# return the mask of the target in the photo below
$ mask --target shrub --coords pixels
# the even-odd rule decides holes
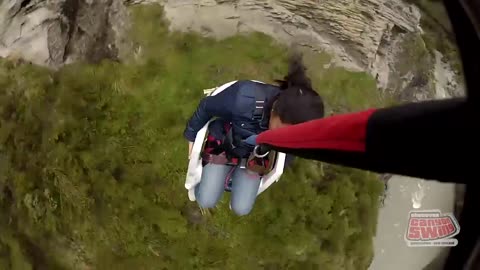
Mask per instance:
[[[5,61],[0,62],[0,263],[1,269],[133,269],[272,269],[285,268],[366,269],[372,256],[372,237],[375,231],[379,195],[382,186],[371,173],[300,160],[280,181],[258,199],[256,207],[250,216],[236,217],[229,211],[227,199],[205,216],[199,216],[196,205],[188,201],[183,184],[187,162],[186,143],[181,135],[186,122],[202,95],[202,90],[234,79],[255,79],[271,82],[286,72],[286,49],[262,34],[243,35],[217,41],[192,34],[169,33],[160,8],[141,6],[134,10],[135,27],[132,37],[141,48],[140,57],[121,63],[105,61],[95,66],[83,63],[69,65],[56,72],[28,64],[15,66]],[[349,95],[356,95],[360,91],[376,97],[373,79],[366,74],[352,73],[336,68],[318,71],[314,81],[318,90],[326,94],[327,102],[335,87],[346,95],[345,99],[336,96],[334,106],[348,106],[356,102]],[[366,99],[360,104],[370,107]]]

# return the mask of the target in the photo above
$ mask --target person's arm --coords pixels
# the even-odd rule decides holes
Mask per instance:
[[[234,101],[237,88],[236,84],[232,85],[220,93],[214,96],[209,96],[202,99],[199,104],[197,108],[187,123],[186,127],[184,131],[184,136],[189,142],[193,143],[195,140],[198,131],[210,120],[215,117],[230,118],[232,105]]]
[[[360,112],[333,116],[300,124],[267,131],[257,136],[256,143],[271,147],[271,149],[305,158],[382,173],[391,173],[442,181],[464,183],[475,180],[467,175],[473,175],[475,167],[474,159],[469,156],[477,154],[473,149],[479,137],[474,130],[476,119],[473,112],[473,108],[468,106],[463,98],[455,99],[428,101],[403,105],[390,108],[368,110]]]

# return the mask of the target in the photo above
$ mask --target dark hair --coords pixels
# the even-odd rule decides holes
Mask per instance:
[[[279,117],[282,122],[289,124],[297,124],[324,117],[324,105],[321,97],[312,87],[311,80],[307,77],[306,68],[303,63],[301,54],[295,52],[290,55],[288,73],[283,80],[275,80],[279,85],[281,92],[273,104],[272,108],[272,112]]]

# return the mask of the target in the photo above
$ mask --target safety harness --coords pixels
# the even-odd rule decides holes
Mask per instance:
[[[203,165],[210,164],[228,165],[233,166],[232,171],[230,172],[225,180],[225,190],[230,192],[231,184],[231,178],[234,167],[246,168],[259,174],[262,175],[266,174],[273,162],[269,162],[274,156],[270,155],[260,158],[256,157],[251,150],[247,152],[244,151],[249,148],[243,140],[234,134],[235,128],[242,128],[240,127],[233,127],[232,123],[226,123],[224,127],[225,133],[223,140],[219,140],[210,135],[208,137],[204,152],[202,154]],[[267,91],[261,88],[255,90],[255,108],[252,114],[251,122],[258,125],[261,130],[267,130],[270,116],[270,110],[265,108],[269,101]]]

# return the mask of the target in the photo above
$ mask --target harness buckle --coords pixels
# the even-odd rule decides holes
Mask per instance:
[[[270,151],[269,151],[260,145],[256,145],[253,151],[253,155],[257,158],[263,159],[264,158],[269,155]],[[263,152],[265,153],[262,153]]]

